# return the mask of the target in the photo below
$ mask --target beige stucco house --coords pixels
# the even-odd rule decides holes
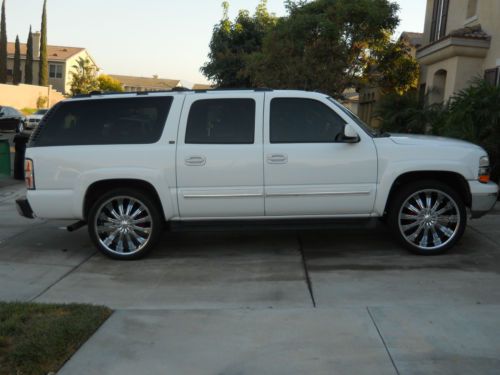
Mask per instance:
[[[421,78],[421,91],[427,93],[430,103],[439,103],[447,100],[456,92],[468,86],[474,77],[482,77],[495,84],[500,84],[499,70],[500,64],[500,0],[427,0],[427,5],[423,45],[417,52],[417,58],[422,67]]]
[[[92,57],[85,48],[57,46],[49,45],[47,47],[49,68],[49,84],[56,90],[64,94],[69,93],[71,82],[71,76],[70,72],[73,70],[73,66],[76,65],[79,58],[87,59],[98,69]],[[40,46],[40,33],[33,33],[33,54],[34,58],[33,75],[34,85],[38,84]],[[11,83],[14,63],[15,43],[8,43],[8,79]],[[25,67],[27,46],[24,43],[20,45],[21,49],[21,63],[22,77],[21,82],[25,83]]]

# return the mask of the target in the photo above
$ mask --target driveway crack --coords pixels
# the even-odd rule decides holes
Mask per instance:
[[[305,276],[305,279],[310,296],[312,303],[313,307],[316,308],[317,306],[313,290],[312,282],[309,274],[303,243],[300,233],[297,233],[297,237],[299,246],[299,251],[301,255],[302,264]]]
[[[371,312],[369,307],[367,306],[366,308],[371,320],[374,325],[381,340],[384,346],[386,351],[393,366],[397,375],[401,375],[397,367],[388,347],[385,341],[377,324]]]
[[[48,286],[35,296],[30,299],[29,298],[29,302],[33,302],[47,292],[54,286],[60,282],[72,273],[78,269],[95,255],[97,254],[97,249],[95,252],[91,253],[88,257],[65,273],[60,277]]]

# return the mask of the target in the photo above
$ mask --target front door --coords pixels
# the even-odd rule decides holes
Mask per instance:
[[[266,94],[265,104],[264,149],[265,210],[267,216],[311,216],[322,217],[368,215],[372,212],[376,193],[377,165],[376,150],[372,138],[358,126],[329,99],[325,96],[316,95],[305,97],[291,93],[287,94],[276,92]],[[342,133],[346,123],[350,123],[359,131],[360,142],[352,144],[339,142],[338,134]]]
[[[198,94],[186,96],[178,137],[177,160],[177,189],[180,215],[182,219],[198,218],[234,218],[264,215],[262,122],[263,116],[263,93],[248,92],[235,97],[217,93]]]

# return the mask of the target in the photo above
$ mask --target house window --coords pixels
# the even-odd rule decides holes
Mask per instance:
[[[52,78],[62,78],[63,74],[63,67],[62,65],[50,64],[49,67],[49,77]]]
[[[489,69],[485,71],[484,77],[485,81],[492,85],[499,85],[500,83],[499,78],[500,80],[499,73],[500,68],[495,68],[493,69]]]
[[[430,42],[433,42],[442,38],[446,35],[446,31],[448,14],[449,4],[449,0],[434,0],[434,4],[432,21],[431,28],[431,37]]]
[[[477,15],[477,12],[478,0],[468,0],[467,15],[467,19],[471,18]]]

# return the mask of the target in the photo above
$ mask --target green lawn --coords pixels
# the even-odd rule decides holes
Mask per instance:
[[[51,372],[56,372],[100,326],[113,313],[109,308],[85,305],[54,305],[23,303],[0,303],[0,375],[45,375]]]

